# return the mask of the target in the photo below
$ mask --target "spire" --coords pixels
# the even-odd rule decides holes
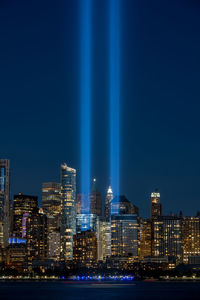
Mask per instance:
[[[93,178],[92,190],[90,191],[94,193],[97,192],[96,178]]]

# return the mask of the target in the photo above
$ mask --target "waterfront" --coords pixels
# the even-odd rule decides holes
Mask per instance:
[[[31,299],[65,300],[63,299],[74,300],[85,299],[90,300],[125,299],[130,299],[143,300],[147,299],[151,300],[163,299],[161,300],[170,299],[198,299],[200,292],[200,282],[149,282],[119,283],[93,282],[89,283],[83,282],[69,282],[65,281],[55,282],[45,282],[41,281],[35,282],[26,282],[7,281],[3,282],[0,282],[0,300],[9,300],[13,298],[22,300],[25,299]]]

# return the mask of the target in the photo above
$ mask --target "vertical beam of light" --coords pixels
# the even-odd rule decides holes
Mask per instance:
[[[80,50],[81,48],[81,191],[84,211],[88,216],[89,220],[90,207],[89,199],[90,191],[90,178],[91,156],[91,0],[80,0],[81,28],[81,45]],[[89,228],[89,221],[88,222],[88,230]]]
[[[109,12],[110,22],[109,38],[110,44],[109,43],[110,75],[110,88],[109,92],[110,106],[110,176],[111,186],[113,190],[114,196],[119,196],[120,190],[120,0],[110,0],[110,8]],[[112,215],[112,208],[111,213]]]

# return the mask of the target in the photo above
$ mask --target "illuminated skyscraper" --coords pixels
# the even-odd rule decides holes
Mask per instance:
[[[47,257],[47,218],[42,209],[36,208],[35,208],[29,216],[26,223],[27,225],[26,240],[27,238],[27,254],[28,264],[31,265],[33,260],[45,260]]]
[[[96,234],[97,238],[98,260],[105,261],[106,259],[107,258],[111,256],[111,223],[106,221],[101,218],[102,219],[98,219],[97,223],[97,227]]]
[[[101,216],[102,214],[102,208],[101,197],[100,192],[98,192],[96,184],[96,180],[94,177],[93,181],[92,192],[91,190],[90,197],[90,214],[96,214],[97,216]]]
[[[10,204],[10,161],[7,159],[0,159],[0,245],[1,247],[5,247],[8,245],[8,241],[10,228],[10,216],[9,212]]]
[[[121,215],[112,215],[111,218],[111,252],[113,256],[131,257],[133,260],[138,258],[138,228],[139,230],[137,215],[128,215],[125,214]]]
[[[153,238],[153,242],[152,246],[153,256],[157,256],[162,257],[169,256],[174,257],[179,260],[182,258],[182,247],[181,224],[181,220],[179,217],[173,216],[161,216],[156,219],[152,221]]]
[[[29,215],[32,215],[33,211],[38,207],[38,197],[34,196],[26,195],[19,193],[18,195],[14,195],[13,212],[13,233],[14,233],[16,237],[25,237],[26,225],[26,220]]]
[[[104,213],[104,217],[106,221],[110,221],[111,215],[111,201],[113,198],[113,193],[111,187],[112,186],[109,186],[106,197],[105,202]]]
[[[188,263],[190,257],[193,256],[200,256],[200,217],[198,216],[196,217],[184,217],[182,220],[182,230],[183,250],[183,261],[184,263]]]
[[[67,166],[66,164],[62,164],[61,167],[61,259],[64,260],[72,260],[73,256],[73,236],[76,232],[76,219],[75,215],[76,195],[76,170],[72,168]]]
[[[43,183],[42,186],[42,207],[44,211],[47,215],[51,215],[60,214],[61,212],[61,187],[60,183],[49,182],[47,183]]]
[[[151,237],[152,239],[151,230],[152,226],[151,225],[151,220],[147,219],[145,220],[141,220],[140,223],[140,231],[139,236],[140,234],[139,241],[140,239],[139,250],[139,259],[141,259],[141,260],[145,257],[151,256],[152,252],[151,251]]]
[[[162,207],[160,201],[160,192],[159,194],[157,190],[154,191],[156,192],[151,193],[151,218],[154,219],[160,216],[161,216],[162,212]]]
[[[81,233],[77,233],[74,237],[74,250],[73,255],[74,262],[78,263],[79,268],[81,264],[87,267],[94,267],[94,265],[97,261],[97,239],[95,233],[90,231],[82,231]]]
[[[50,182],[48,183],[43,183],[42,188],[42,205],[43,209],[47,216],[47,222],[48,244],[48,258],[51,259],[59,260],[60,256],[60,237],[61,215],[61,185],[58,183],[54,183]]]

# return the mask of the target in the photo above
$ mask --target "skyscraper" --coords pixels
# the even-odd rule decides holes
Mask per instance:
[[[151,236],[152,238],[151,232],[151,228],[152,228],[151,224],[151,220],[147,219],[142,220],[141,218],[140,223],[140,236],[139,241],[140,239],[139,250],[139,259],[141,259],[141,260],[145,257],[151,256]]]
[[[152,221],[153,237],[153,242],[152,246],[153,256],[166,257],[164,256],[169,257],[170,256],[180,260],[182,257],[182,249],[181,228],[181,220],[179,217],[175,216],[161,216],[156,219]]]
[[[151,218],[154,219],[160,216],[161,216],[162,212],[162,207],[160,201],[160,192],[159,194],[156,188],[155,192],[151,193]]]
[[[96,232],[97,240],[98,256],[98,260],[105,261],[106,259],[107,258],[111,256],[111,223],[106,221],[102,218],[99,218],[97,221],[97,228]]]
[[[90,194],[90,214],[96,214],[97,216],[101,216],[102,214],[102,208],[101,197],[100,192],[97,190],[96,179],[95,177],[93,180],[92,190]]]
[[[182,230],[183,250],[183,261],[184,263],[188,263],[190,257],[193,256],[200,256],[200,217],[198,216],[194,217],[183,217],[182,222]]]
[[[58,183],[50,182],[48,183],[43,183],[42,188],[42,207],[47,216],[47,232],[48,240],[47,238],[48,250],[48,258],[51,259],[58,260],[60,256],[60,237],[61,215],[61,185]]]
[[[61,187],[60,183],[50,182],[46,183],[43,183],[42,186],[42,207],[44,211],[47,215],[51,215],[60,214],[61,210]]]
[[[76,232],[76,220],[75,216],[76,194],[76,170],[70,167],[68,167],[65,163],[61,165],[61,259],[64,260],[72,260],[73,256],[73,236]]]
[[[24,236],[24,232],[26,229],[26,220],[29,215],[32,215],[33,211],[38,207],[38,197],[36,196],[24,195],[20,193],[18,195],[14,195],[13,214],[13,233],[18,237],[26,237]]]
[[[138,228],[139,230],[137,215],[129,215],[125,214],[121,215],[117,214],[111,216],[111,252],[113,256],[131,257],[133,260],[138,258]]]
[[[76,263],[78,263],[79,268],[81,264],[87,267],[94,267],[94,265],[97,261],[97,239],[95,233],[88,230],[89,231],[82,231],[81,233],[77,233],[74,237],[74,256],[73,258]]]
[[[28,264],[31,265],[33,260],[45,260],[47,256],[47,218],[42,209],[36,208],[35,207],[27,219],[27,232],[26,236],[27,242],[27,254]]]
[[[10,161],[7,159],[0,159],[0,246],[5,247],[8,245],[8,241],[10,228],[10,216],[9,212],[10,204]]]
[[[111,187],[112,186],[109,186],[106,197],[105,202],[104,213],[104,217],[106,221],[110,221],[111,213],[111,201],[113,198],[113,193]]]

